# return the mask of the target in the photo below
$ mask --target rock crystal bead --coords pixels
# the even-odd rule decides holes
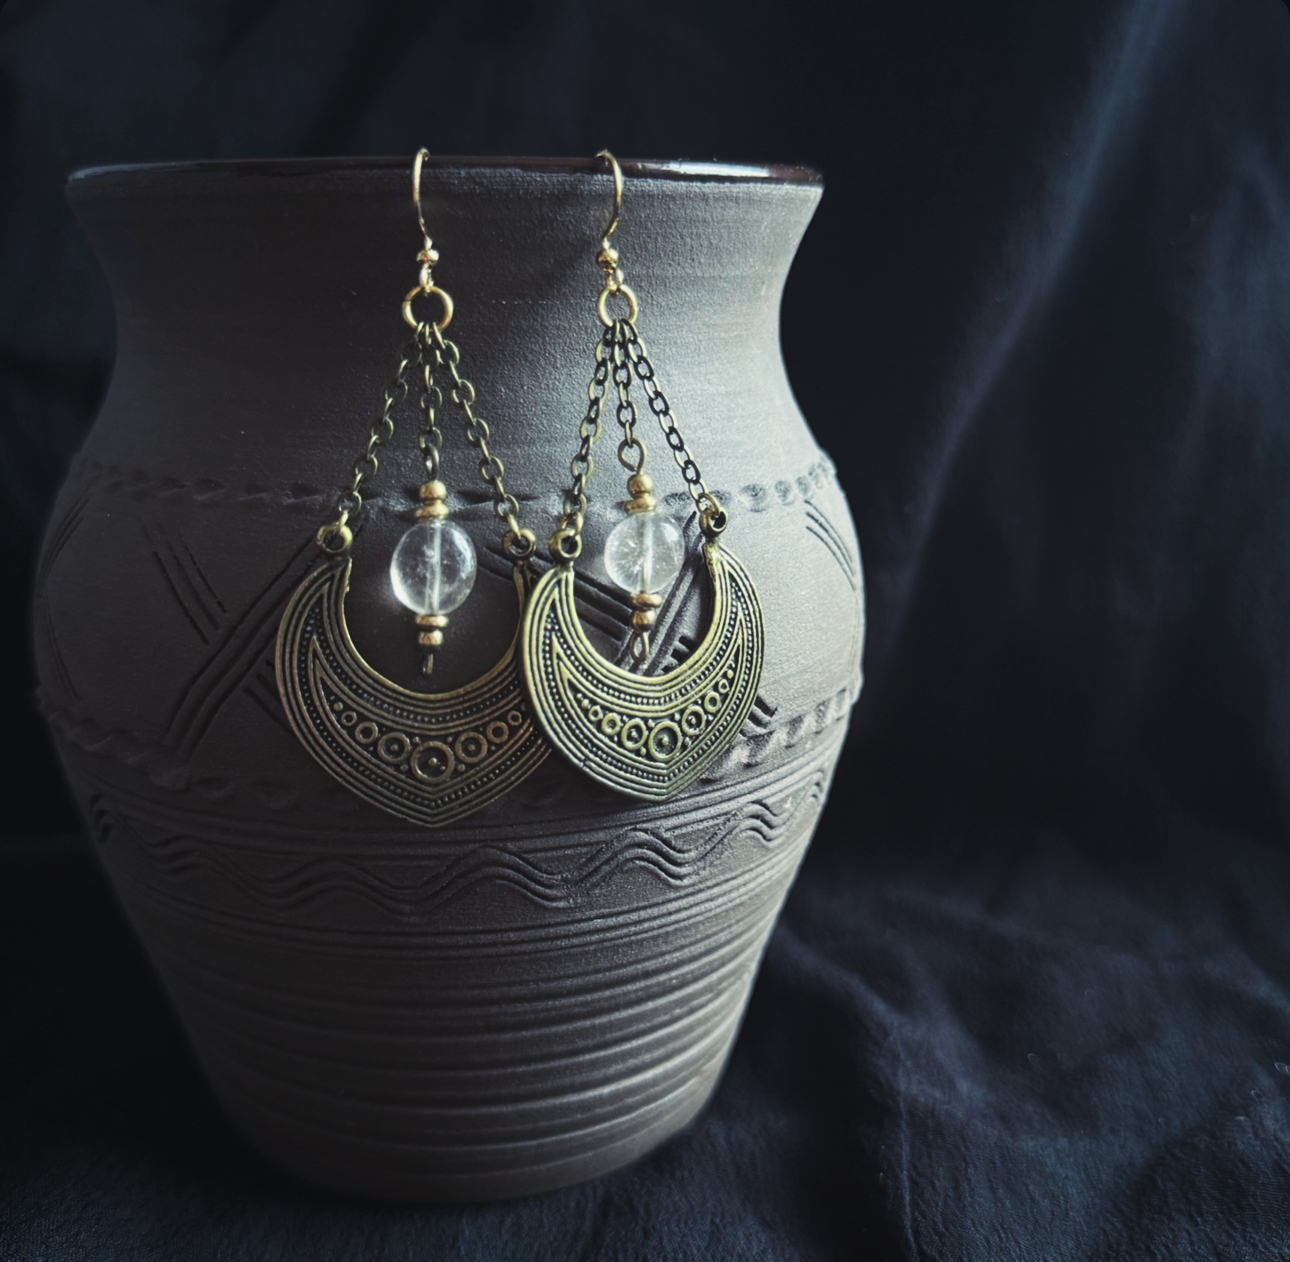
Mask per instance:
[[[613,529],[606,541],[604,559],[607,572],[613,582],[631,594],[659,592],[670,584],[681,570],[684,560],[684,543],[682,531],[675,521],[665,514],[657,511],[648,511],[629,515]]]
[[[425,520],[417,523],[404,534],[394,551],[390,568],[391,583],[398,600],[419,615],[442,615],[456,609],[470,593],[477,573],[475,549],[469,537],[459,526],[442,520]]]

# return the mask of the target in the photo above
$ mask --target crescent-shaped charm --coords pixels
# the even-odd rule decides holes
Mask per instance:
[[[443,826],[466,816],[512,790],[543,762],[550,749],[532,718],[517,658],[520,630],[500,661],[480,679],[452,692],[424,694],[405,689],[372,670],[353,645],[346,623],[344,604],[352,563],[346,558],[320,566],[306,577],[294,594],[280,624],[276,653],[277,686],[290,724],[305,748],[334,778],[358,796],[392,814],[429,827]],[[514,577],[522,613],[526,601],[526,576],[518,568]]]
[[[756,698],[764,657],[764,629],[760,605],[750,575],[729,552],[708,544],[704,551],[714,593],[710,626],[702,642],[680,666],[658,677],[639,676],[607,662],[593,647],[580,624],[574,601],[574,576],[571,564],[555,567],[539,581],[529,601],[522,629],[525,675],[533,710],[552,744],[586,775],[619,792],[648,801],[668,800],[694,782],[734,741]]]

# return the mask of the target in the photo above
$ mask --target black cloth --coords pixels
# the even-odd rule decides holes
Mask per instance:
[[[1078,1262],[1290,1258],[1290,15],[1277,0],[1099,0],[867,6],[690,0],[631,6],[479,0],[214,0],[170,7],[138,0],[11,0],[0,12],[0,506],[3,529],[7,841],[0,845],[0,1257],[23,1259],[889,1259]],[[829,185],[784,297],[784,347],[793,387],[852,499],[869,581],[868,682],[823,823],[771,943],[726,1078],[690,1130],[633,1167],[597,1182],[520,1202],[465,1208],[409,1208],[348,1199],[298,1184],[263,1163],[225,1123],[77,828],[31,702],[24,613],[42,515],[105,387],[112,347],[111,302],[60,197],[66,171],[92,162],[412,150],[424,142],[436,152],[590,152],[815,162]]]

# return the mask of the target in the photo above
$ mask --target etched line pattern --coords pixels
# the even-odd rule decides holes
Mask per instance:
[[[836,561],[853,591],[857,589],[859,578],[859,566],[846,540],[817,505],[808,499],[804,499],[808,532],[823,544]]]
[[[141,525],[140,530],[164,583],[187,620],[204,644],[209,645],[212,638],[220,629],[227,610],[199,566],[191,550],[178,534],[167,530],[159,521],[149,525]]]
[[[306,569],[305,559],[316,546],[309,536],[287,562],[251,600],[242,614],[223,627],[213,646],[213,650],[181,691],[171,715],[162,744],[175,749],[182,760],[190,758],[227,700],[262,667],[276,637],[281,610]]]
[[[840,690],[824,701],[801,713],[783,716],[776,705],[759,695],[735,742],[724,758],[702,775],[700,783],[709,784],[765,765],[777,751],[791,756],[801,744],[823,739],[833,725],[845,723],[858,690],[858,685]],[[128,732],[107,730],[83,714],[64,707],[47,706],[46,715],[61,739],[100,758],[111,758],[148,771],[154,785],[180,794],[189,787],[189,777],[181,767],[178,771],[169,750],[154,742],[146,742]],[[530,778],[511,792],[507,800],[524,812],[577,809],[600,812],[621,808],[622,796],[581,776],[574,774]],[[275,683],[267,673],[258,684],[253,674],[248,692],[278,722],[281,711]],[[248,798],[273,807],[278,798],[266,802],[261,784],[228,779],[219,800],[233,802]],[[259,824],[266,836],[278,834],[286,825],[263,820]],[[90,769],[82,765],[77,774],[86,775]],[[267,672],[269,667],[261,661],[260,670]]]
[[[499,882],[515,888],[538,903],[553,907],[570,905],[630,867],[643,868],[667,885],[680,888],[701,879],[715,857],[737,837],[751,838],[769,850],[813,820],[827,786],[827,771],[818,767],[804,780],[782,793],[764,795],[695,830],[682,842],[673,829],[639,825],[622,830],[569,870],[553,871],[495,844],[479,846],[408,881],[381,874],[376,865],[348,858],[316,857],[300,861],[298,856],[265,854],[257,856],[259,872],[216,843],[181,833],[159,833],[121,813],[101,811],[96,827],[101,839],[129,836],[166,880],[179,883],[196,875],[214,874],[225,879],[256,903],[279,912],[305,909],[334,893],[352,894],[394,916],[427,912],[482,882]],[[278,870],[267,872],[262,868],[275,864]],[[406,873],[406,860],[396,867]]]
[[[62,737],[84,749],[125,760],[147,772],[154,783],[176,790],[187,788],[189,763],[222,707],[240,689],[279,726],[284,722],[269,669],[279,613],[307,569],[313,539],[305,536],[299,548],[238,615],[232,616],[186,541],[153,522],[147,536],[159,573],[199,638],[211,650],[179,691],[161,741],[147,741],[125,731],[107,729],[79,709],[79,699],[58,644],[44,591],[44,580],[80,524],[93,491],[172,501],[188,499],[201,504],[271,500],[314,508],[320,492],[303,484],[275,490],[252,486],[239,491],[208,479],[158,478],[81,457],[74,473],[87,483],[47,540],[36,604],[36,626],[58,696],[42,693],[42,705]],[[682,628],[700,622],[705,593],[698,565],[687,565],[671,593],[653,637],[655,649],[642,673],[661,674],[683,662],[697,646],[697,638]],[[579,571],[576,586],[580,617],[619,646],[614,663],[630,670],[630,600],[614,586]],[[816,726],[804,715],[771,724],[775,709],[761,697],[723,768],[760,765],[778,742],[789,748]],[[771,488],[750,483],[732,497],[753,513],[797,501],[799,495],[833,480],[833,467],[825,454],[804,476]],[[859,569],[845,540],[813,503],[808,503],[808,528],[831,552],[855,588]],[[501,576],[511,570],[496,541],[481,550],[481,562]],[[688,548],[694,554],[697,520],[692,511],[683,522]],[[568,785],[560,781],[550,789],[557,797],[569,793]],[[542,794],[542,785],[529,785],[528,793]],[[688,498],[678,492],[675,512]],[[535,567],[540,574],[547,564],[539,558]]]
[[[242,686],[242,693],[263,711],[269,719],[294,738],[294,734],[284,712],[271,663],[263,660]]]
[[[75,688],[56,634],[48,599],[48,582],[55,565],[83,522],[91,491],[87,488],[75,497],[58,523],[48,535],[36,575],[34,610],[35,633],[44,649],[44,655],[54,674],[56,684],[64,697],[79,699],[79,694]]]
[[[334,500],[335,491],[302,483],[271,487],[253,483],[238,487],[212,478],[183,479],[172,475],[158,475],[137,467],[127,470],[118,465],[82,455],[73,464],[69,477],[109,494],[123,494],[137,501],[156,500],[168,503],[190,502],[203,507],[237,506],[240,510],[276,511],[281,508],[304,515],[325,515]],[[714,492],[722,503],[759,514],[780,506],[790,506],[836,480],[836,468],[826,452],[820,451],[817,458],[802,475],[768,484],[748,483],[736,491],[720,490]],[[454,495],[462,502],[458,512],[466,520],[490,518],[493,512],[489,494],[466,483]],[[534,504],[551,517],[561,515],[560,496],[519,495],[520,504]],[[616,511],[613,496],[597,496],[588,508],[592,518],[608,520]],[[686,492],[674,492],[662,497],[667,510],[676,514],[690,503]],[[374,509],[387,501],[390,495],[376,490],[363,500]]]

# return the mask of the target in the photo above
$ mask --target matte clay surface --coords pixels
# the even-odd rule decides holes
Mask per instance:
[[[753,712],[729,753],[675,802],[646,806],[597,787],[554,756],[507,798],[450,827],[430,832],[372,808],[329,779],[288,730],[273,683],[272,646],[286,600],[317,558],[313,540],[364,441],[406,332],[397,308],[415,279],[418,246],[407,161],[195,165],[83,173],[68,188],[117,296],[119,349],[112,389],[53,513],[36,603],[41,698],[112,880],[175,1002],[218,1096],[252,1142],[289,1168],[331,1186],[395,1198],[460,1200],[531,1193],[600,1174],[644,1153],[693,1117],[722,1071],[765,941],[816,823],[859,684],[863,608],[858,548],[832,464],[811,437],[788,389],[778,345],[779,292],[820,190],[807,173],[626,171],[629,181],[618,245],[641,306],[640,328],[686,436],[733,521],[725,537],[757,584],[767,627],[766,663]],[[598,336],[594,255],[611,203],[611,180],[591,163],[565,170],[437,161],[423,175],[423,203],[457,313],[451,328],[526,523],[544,539],[555,526]],[[423,471],[415,444],[418,414],[408,406],[365,494],[347,611],[356,646],[387,678],[415,688],[420,664],[413,622],[389,589],[388,557],[410,521]],[[484,673],[515,634],[515,596],[489,504],[453,410],[446,408],[444,478],[482,561],[473,597],[453,616],[433,684],[446,691]],[[703,629],[706,584],[692,507],[665,445],[643,428],[661,501],[685,524],[692,555],[660,618],[650,671],[680,661]],[[625,492],[608,433],[592,486],[580,612],[607,654],[625,663],[631,606],[595,563]]]
[[[1239,1262],[1290,1257],[1290,562],[1290,251],[1290,14],[1282,0],[1010,0],[862,5],[662,0],[623,22],[603,5],[295,0],[158,5],[149,0],[9,0],[0,14],[0,62],[12,107],[0,112],[0,328],[6,584],[6,794],[0,868],[0,1257],[25,1262]],[[785,292],[781,331],[792,388],[846,488],[864,554],[870,613],[864,688],[821,821],[771,938],[726,1073],[696,1121],[631,1167],[560,1191],[496,1204],[417,1206],[350,1197],[290,1178],[229,1127],[92,851],[67,813],[21,668],[30,631],[20,567],[102,399],[114,346],[110,296],[63,195],[69,170],[112,162],[332,153],[412,154],[422,142],[441,153],[673,154],[810,161],[829,187],[797,253]],[[632,62],[617,80],[602,60],[623,47]]]

